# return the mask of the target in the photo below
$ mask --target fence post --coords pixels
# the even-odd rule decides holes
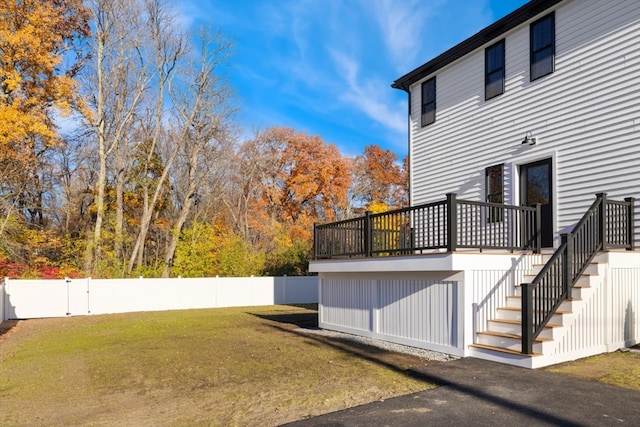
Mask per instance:
[[[627,229],[628,231],[628,238],[629,246],[628,250],[633,251],[635,250],[634,231],[634,217],[635,213],[634,210],[635,199],[632,197],[624,198],[625,202],[629,202],[628,219]]]
[[[566,249],[563,255],[562,282],[562,288],[564,297],[568,297],[569,293],[570,286],[573,276],[572,271],[573,273],[573,239],[571,233],[562,233],[561,236],[561,246],[566,243]]]
[[[607,236],[606,232],[607,222],[607,198],[606,200],[607,193],[597,193],[596,197],[600,199],[599,212],[598,237],[601,250],[605,250],[607,246]]]
[[[523,283],[521,286],[522,301],[521,299],[522,311],[522,323],[521,325],[522,329],[521,333],[522,337],[522,353],[527,354],[533,354],[533,345],[531,337],[533,326],[533,286],[528,283]]]
[[[8,279],[8,277],[5,277],[3,282],[0,283],[0,322],[2,322],[8,319],[5,319],[5,297],[6,287]]]
[[[366,211],[364,219],[365,222],[364,227],[364,249],[366,257],[372,257],[372,236],[371,215],[371,211]]]
[[[447,237],[447,251],[452,252],[456,251],[457,247],[457,208],[456,193],[446,193],[447,215],[446,233]]]

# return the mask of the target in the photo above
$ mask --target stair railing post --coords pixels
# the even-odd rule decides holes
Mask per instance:
[[[634,214],[635,216],[634,208],[635,200],[632,196],[624,199],[629,205],[627,221],[627,227],[629,247],[628,250],[633,251],[635,250],[634,231]]]
[[[457,248],[457,208],[456,193],[446,193],[447,215],[446,233],[447,237],[447,252],[454,252]]]
[[[534,253],[541,253],[542,230],[541,207],[541,203],[536,203],[535,206],[536,210],[535,223],[535,248]]]
[[[599,218],[598,233],[599,245],[600,249],[605,250],[607,247],[607,235],[606,231],[607,223],[607,193],[597,193],[596,197],[600,199],[599,210]]]
[[[563,255],[562,278],[562,288],[564,297],[568,297],[570,290],[570,284],[573,278],[573,239],[571,233],[562,233],[561,236],[561,246],[566,244],[566,248]]]
[[[522,321],[521,325],[522,329],[521,333],[522,339],[522,353],[527,354],[533,354],[533,343],[531,338],[533,326],[533,285],[528,283],[523,283],[521,286],[522,300],[521,298],[522,316]]]
[[[364,227],[364,248],[366,257],[372,257],[372,245],[373,247],[371,216],[371,211],[366,211],[364,219],[365,222]]]

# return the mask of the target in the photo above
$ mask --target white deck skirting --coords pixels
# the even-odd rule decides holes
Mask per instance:
[[[601,283],[592,290],[585,299],[574,306],[576,311],[546,354],[533,357],[494,352],[472,347],[476,339],[476,333],[486,330],[489,319],[496,318],[497,309],[506,305],[506,297],[516,294],[516,288],[534,265],[543,263],[545,255],[531,254],[459,252],[391,258],[350,259],[312,262],[309,270],[319,273],[319,324],[322,328],[371,337],[464,357],[472,356],[530,368],[540,367],[601,353],[640,343],[640,252],[612,252],[599,253]]]

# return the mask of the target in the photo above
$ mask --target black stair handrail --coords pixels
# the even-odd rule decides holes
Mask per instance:
[[[625,210],[609,210],[606,193],[598,193],[594,202],[570,233],[562,234],[561,244],[531,283],[522,283],[522,354],[533,354],[533,343],[555,313],[563,301],[569,297],[572,288],[599,251],[606,248],[611,238],[609,230],[620,228],[611,225],[619,224],[627,231],[625,248],[633,250],[633,198],[628,198],[623,202],[609,202],[618,206],[626,206]]]

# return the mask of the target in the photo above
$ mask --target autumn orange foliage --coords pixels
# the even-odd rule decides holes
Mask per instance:
[[[166,90],[145,85],[159,84],[160,78],[131,81],[140,96],[137,107],[114,115],[92,113],[79,96],[77,73],[92,48],[94,63],[109,56],[99,48],[107,35],[95,24],[95,38],[89,42],[91,13],[82,0],[0,0],[0,276],[55,278],[72,274],[82,267],[86,274],[108,275],[127,274],[154,275],[173,266],[171,274],[305,274],[311,252],[314,223],[341,220],[368,210],[379,211],[407,205],[407,168],[394,153],[371,144],[355,159],[341,154],[337,147],[321,137],[283,126],[265,129],[243,144],[236,145],[235,127],[223,125],[189,150],[175,142],[177,137],[196,140],[200,126],[188,125],[183,133],[172,128],[177,122],[162,119],[165,102],[157,103],[158,117],[137,113],[155,110],[151,93],[164,94]],[[76,111],[92,126],[103,129],[89,137],[61,142],[56,125],[58,116]],[[103,89],[97,67],[90,69],[82,89],[89,105],[111,105],[97,102]],[[112,35],[117,39],[130,30],[135,35],[148,33],[147,22],[123,10],[122,28]],[[142,69],[155,61],[145,45],[151,40],[141,36],[136,53]],[[106,91],[115,105],[133,105],[132,95],[116,89]],[[92,2],[96,19],[102,12],[118,14],[122,8],[108,2]],[[126,87],[134,76],[112,51],[113,66],[126,74],[121,76]],[[154,34],[154,43],[166,46],[174,29]],[[206,157],[202,151],[214,138],[228,142],[228,149],[209,148]],[[190,69],[175,58],[175,74]],[[181,114],[167,101],[168,117],[177,117]],[[172,76],[172,82],[189,81],[190,74]],[[119,129],[111,142],[105,143],[113,126]],[[110,82],[118,89],[121,79]],[[122,124],[116,118],[129,117]],[[212,120],[201,120],[207,127]],[[226,106],[219,114],[227,115]]]
[[[370,145],[364,148],[364,153],[355,159],[355,173],[360,175],[361,190],[361,195],[366,205],[377,204],[384,204],[390,207],[399,208],[407,205],[407,188],[408,178],[406,166],[406,159],[403,165],[398,164],[398,158],[396,154],[389,150],[384,150],[376,145]]]
[[[57,135],[52,119],[54,106],[60,113],[68,113],[70,105],[76,103],[76,84],[72,77],[76,67],[75,63],[62,73],[64,56],[72,38],[89,35],[88,12],[82,5],[81,0],[58,0],[54,1],[24,0],[19,2],[7,1],[0,4],[0,98],[0,161],[24,161],[31,156],[30,145],[31,141],[37,140],[46,146],[57,142]]]
[[[314,222],[335,220],[338,211],[347,204],[347,193],[350,183],[350,171],[348,163],[334,144],[328,144],[319,136],[306,134],[287,127],[275,127],[267,129],[246,145],[245,150],[255,157],[251,160],[258,163],[258,171],[260,193],[256,202],[263,206],[263,217],[262,226],[271,226],[275,222],[285,225],[292,240],[309,239]]]

